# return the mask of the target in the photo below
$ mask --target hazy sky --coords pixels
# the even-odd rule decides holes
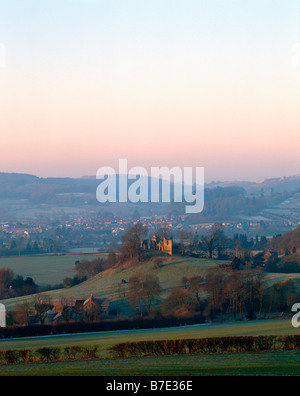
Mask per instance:
[[[72,176],[96,175],[97,168],[104,166],[117,167],[119,158],[127,158],[129,166],[205,166],[206,180],[237,179],[259,180],[269,177],[300,174],[300,0],[4,0],[0,0],[0,80],[0,172],[30,173],[40,176]]]

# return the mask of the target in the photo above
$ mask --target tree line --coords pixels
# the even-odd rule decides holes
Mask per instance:
[[[2,268],[0,271],[0,298],[3,299],[16,297],[20,296],[33,294],[38,291],[38,286],[30,276],[25,278],[20,275],[16,275],[11,269],[7,268]]]
[[[123,286],[121,297],[128,299],[130,305],[138,317],[149,316],[176,317],[191,317],[199,315],[209,320],[232,318],[244,318],[253,319],[258,316],[266,315],[276,312],[290,312],[291,306],[300,299],[300,292],[292,279],[276,283],[271,286],[266,286],[264,274],[261,270],[230,270],[217,266],[207,270],[205,276],[182,277],[180,286],[172,289],[167,297],[161,299],[162,289],[158,275],[137,272],[130,277],[128,284]]]
[[[299,236],[300,227],[287,234],[292,237],[289,244],[287,235],[281,236],[275,236],[269,239],[263,235],[252,238],[248,238],[246,234],[234,234],[231,238],[225,234],[224,227],[221,223],[214,223],[211,228],[207,233],[200,236],[196,233],[185,230],[180,230],[176,236],[176,242],[173,234],[168,226],[162,226],[156,231],[155,235],[161,240],[164,238],[173,240],[173,253],[184,256],[188,256],[218,260],[226,260],[231,262],[231,266],[235,269],[239,269],[243,267],[261,268],[267,272],[300,273],[300,260],[296,250],[300,248]],[[127,265],[141,263],[153,256],[153,252],[146,251],[141,245],[141,240],[147,237],[149,233],[147,228],[140,223],[136,223],[126,231],[122,237],[121,251],[118,260],[127,263]]]

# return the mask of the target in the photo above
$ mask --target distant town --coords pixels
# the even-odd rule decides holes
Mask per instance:
[[[269,238],[282,234],[299,226],[300,222],[300,177],[267,180],[263,183],[237,182],[213,182],[206,186],[204,211],[200,214],[186,215],[182,203],[156,204],[119,204],[100,205],[96,200],[95,194],[97,183],[94,179],[40,179],[35,176],[1,173],[0,181],[0,255],[49,254],[110,252],[119,250],[122,234],[137,221],[146,226],[151,238],[160,227],[166,227],[175,242],[180,240],[180,233],[185,232],[197,237],[204,235],[217,223],[221,223],[227,236],[232,237],[237,234],[245,235],[249,239],[262,237]]]

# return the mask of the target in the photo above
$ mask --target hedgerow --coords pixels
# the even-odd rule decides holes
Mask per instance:
[[[121,358],[140,356],[158,356],[187,354],[191,355],[205,353],[248,352],[259,352],[281,350],[300,350],[300,335],[288,335],[282,336],[266,335],[260,336],[242,336],[181,339],[159,340],[117,343],[111,349],[111,357],[123,357]],[[82,359],[94,359],[99,357],[98,354],[99,345],[91,345],[83,346],[74,345],[63,348],[55,347],[45,347],[34,349],[10,349],[0,351],[0,364],[10,364],[57,361],[61,360]]]
[[[99,345],[88,345],[83,347],[75,345],[63,348],[57,347],[43,347],[35,349],[11,349],[0,351],[0,364],[15,364],[22,363],[45,362],[53,362],[62,360],[79,359],[94,359],[98,357],[98,353]]]
[[[269,335],[263,336],[253,336],[219,337],[192,339],[162,340],[148,341],[130,342],[118,343],[111,348],[111,353],[112,357],[127,357],[151,355],[166,355],[189,354],[212,353],[237,352],[257,352],[279,350],[300,350],[300,335],[279,336]]]

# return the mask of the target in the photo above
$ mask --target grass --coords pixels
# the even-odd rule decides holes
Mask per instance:
[[[45,363],[30,363],[14,365],[1,365],[0,370],[0,375],[11,376],[15,375],[38,376],[78,376],[82,375],[99,376],[169,376],[177,375],[188,376],[215,375],[300,375],[300,356],[299,351],[281,351],[267,352],[203,354],[196,356],[185,355],[156,357],[130,358],[110,358],[110,347],[119,342],[147,340],[191,338],[246,335],[276,335],[299,334],[299,329],[293,328],[289,319],[288,320],[266,321],[238,322],[222,324],[214,324],[169,328],[93,333],[0,340],[0,349],[19,349],[30,348],[34,349],[46,346],[57,346],[62,347],[76,345],[84,346],[89,345],[99,345],[98,359],[92,360],[65,361]]]
[[[174,356],[115,359],[110,359],[110,349],[115,343],[148,340],[248,335],[276,335],[299,334],[299,330],[292,327],[290,320],[238,322],[222,324],[213,324],[202,326],[188,326],[164,329],[137,330],[53,336],[4,340],[0,340],[0,349],[14,349],[37,348],[47,346],[99,345],[99,359],[94,360],[4,365],[0,367],[0,375],[24,375],[28,376],[47,375],[63,376],[70,375],[124,376],[197,375],[300,375],[300,353],[293,351],[283,351],[256,353],[234,353],[194,356]],[[215,265],[215,261],[195,258],[185,258],[173,256],[165,260],[159,269],[155,269],[152,261],[136,267],[110,269],[77,286],[67,289],[54,290],[48,293],[52,298],[59,298],[62,294],[66,297],[85,299],[92,293],[97,298],[110,298],[121,310],[122,315],[127,315],[130,311],[127,301],[119,297],[119,286],[123,278],[128,281],[131,275],[137,271],[155,273],[160,279],[163,299],[174,288],[181,286],[182,276],[188,277],[205,274],[206,269]],[[0,258],[0,268],[11,268],[17,275],[30,276],[39,284],[60,284],[66,276],[71,277],[75,275],[73,270],[75,261],[84,258],[91,258],[91,256],[74,255],[70,256],[52,256]],[[300,274],[266,274],[267,281],[271,283],[290,278],[300,281]],[[10,299],[2,301],[8,310],[14,308],[15,304],[27,300],[32,300],[32,296]]]
[[[5,376],[116,376],[118,377],[127,376],[207,376],[232,375],[237,376],[248,375],[265,376],[269,375],[276,376],[281,375],[298,376],[300,373],[300,356],[299,352],[289,351],[277,351],[275,352],[251,353],[202,354],[197,356],[175,356],[153,357],[118,359],[100,359],[80,361],[70,361],[50,363],[28,363],[16,365],[5,365],[1,367],[0,375]]]
[[[93,293],[93,297],[101,299],[108,298],[111,300],[111,309],[118,309],[122,316],[131,316],[133,313],[128,303],[127,299],[120,296],[119,288],[123,278],[127,281],[135,272],[152,273],[158,276],[160,281],[162,290],[161,297],[163,299],[169,294],[172,289],[182,285],[181,277],[204,276],[207,269],[221,263],[221,261],[187,257],[175,256],[165,258],[163,263],[159,269],[155,269],[153,261],[146,262],[138,266],[111,268],[95,276],[87,281],[73,287],[54,290],[45,293],[54,299],[59,299],[62,295],[67,298],[86,299]],[[32,276],[39,284],[38,280],[44,283],[61,283],[66,276],[72,277],[76,274],[73,270],[75,261],[84,258],[90,259],[92,256],[41,256],[39,257],[24,257],[0,258],[0,267],[8,267],[12,269],[17,273],[24,276]],[[300,274],[266,274],[266,284],[270,284],[287,279],[293,279],[297,284],[300,284]],[[7,310],[14,308],[17,303],[21,303],[25,300],[32,302],[32,296],[24,296],[0,301],[5,304]]]
[[[120,317],[129,317],[134,315],[135,313],[130,306],[127,298],[120,295],[120,285],[126,288],[122,282],[124,280],[128,281],[135,272],[150,273],[157,275],[160,281],[162,292],[160,296],[161,300],[167,297],[174,288],[182,287],[182,277],[202,276],[205,277],[206,270],[221,263],[221,261],[197,258],[174,256],[164,258],[163,264],[158,269],[154,267],[154,261],[145,262],[137,266],[111,268],[78,285],[72,287],[53,290],[45,292],[50,298],[55,299],[67,298],[74,299],[85,300],[92,294],[96,299],[110,299],[110,309],[118,311]],[[75,261],[84,258],[90,259],[92,256],[51,256],[29,257],[0,258],[0,267],[5,264],[13,269],[21,275],[26,276],[38,277],[49,283],[53,280],[62,280],[66,276],[72,277],[76,274],[73,270]],[[268,285],[289,278],[300,283],[300,274],[266,274],[266,284]],[[9,310],[14,309],[17,304],[26,301],[33,305],[33,296],[23,296],[0,301]]]
[[[76,260],[81,260],[85,258],[90,259],[92,256],[76,255],[66,255],[62,256],[48,255],[42,256],[36,255],[38,256],[24,256],[0,257],[0,268],[8,268],[14,271],[14,273],[25,277],[32,277],[38,285],[45,285],[49,284],[53,285],[62,283],[65,277],[72,277],[75,275],[74,268]]]
[[[150,340],[171,339],[216,337],[220,336],[267,335],[278,335],[299,334],[299,329],[293,328],[290,320],[281,320],[277,321],[264,321],[242,322],[235,322],[223,324],[213,324],[194,326],[187,326],[157,329],[130,330],[126,331],[112,331],[93,333],[62,335],[49,336],[0,340],[0,349],[13,349],[36,348],[47,346],[56,346],[60,347],[76,345],[84,346],[87,345],[100,345],[99,352],[105,358],[110,357],[109,349],[116,343],[124,342]]]
[[[168,295],[171,289],[182,285],[181,278],[185,276],[204,275],[206,269],[215,265],[213,260],[190,258],[174,257],[166,258],[160,269],[153,269],[154,265],[153,261],[144,263],[138,266],[109,269],[80,284],[70,288],[58,289],[46,293],[54,299],[58,299],[62,294],[67,298],[86,299],[93,293],[94,297],[99,299],[108,298],[112,300],[112,309],[119,308],[123,316],[132,314],[127,299],[121,298],[119,294],[119,287],[123,279],[128,281],[131,275],[137,272],[155,273],[160,279],[162,290],[162,298]],[[66,272],[71,277],[76,274],[70,270],[74,267],[75,260],[80,256],[58,256],[56,257],[42,257],[40,262],[36,260],[36,265],[40,269],[36,269],[37,274],[47,277],[48,273],[51,280],[51,271],[57,275],[61,267],[62,275]],[[31,296],[25,296],[0,301],[6,305],[6,309],[13,309],[16,304],[25,300],[29,301],[33,300]],[[32,267],[26,269],[27,273],[34,274],[35,268],[32,263]],[[24,262],[25,267],[27,262]],[[49,259],[53,259],[53,262]]]

